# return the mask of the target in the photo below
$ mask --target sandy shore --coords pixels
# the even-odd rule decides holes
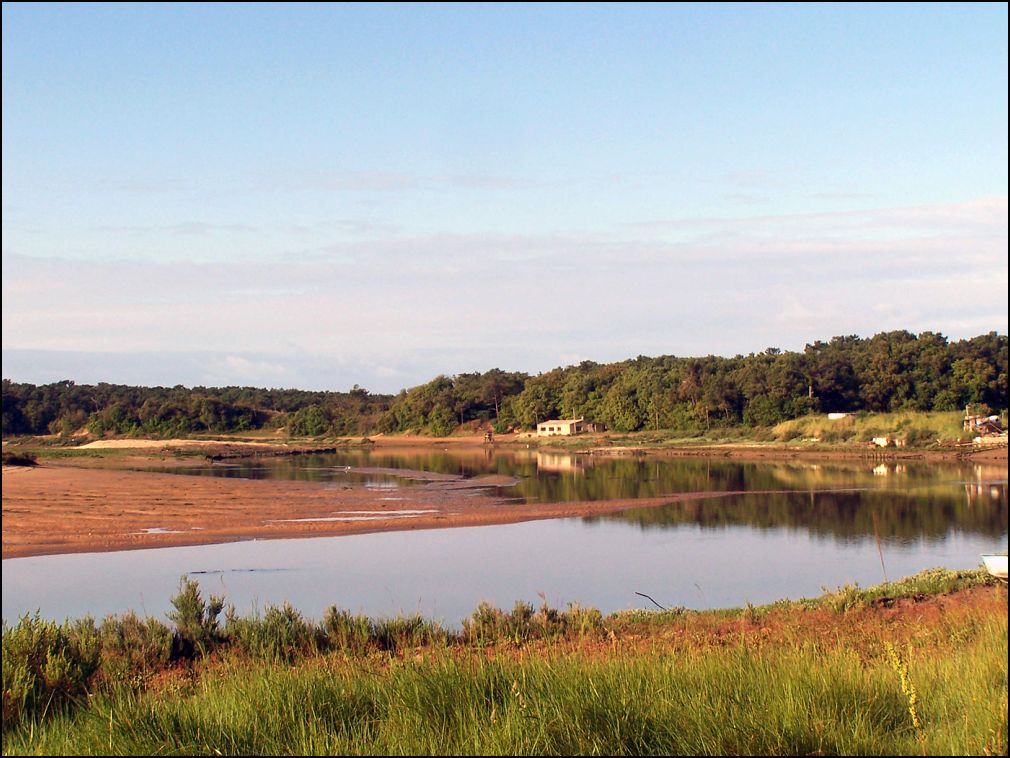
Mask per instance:
[[[710,493],[680,493],[658,498],[530,504],[494,497],[486,490],[438,477],[420,477],[431,480],[419,485],[384,492],[332,483],[205,477],[124,470],[141,466],[208,464],[206,455],[291,454],[293,449],[281,444],[183,440],[118,440],[92,444],[96,456],[83,456],[33,467],[2,467],[2,553],[3,559],[35,555],[120,550],[230,542],[240,540],[344,535],[371,532],[501,524],[540,519],[587,516],[690,499],[714,496]],[[592,454],[716,457],[763,460],[786,460],[809,456],[800,451],[744,446],[651,450],[628,448],[594,450]],[[406,438],[398,436],[375,440],[376,446],[386,449],[426,447],[485,455],[480,438]],[[1007,449],[976,453],[974,460],[1006,462]],[[822,459],[848,459],[859,456],[845,451],[812,453]],[[944,458],[913,454],[894,458]],[[180,459],[176,453],[182,449],[192,451]]]
[[[4,467],[2,474],[2,557],[9,558],[62,553],[105,551],[217,543],[254,539],[330,536],[384,531],[501,524],[532,520],[593,515],[711,495],[676,495],[660,498],[528,505],[484,495],[470,487],[442,486],[440,482],[381,492],[314,482],[231,479],[104,469],[44,465],[35,467]]]

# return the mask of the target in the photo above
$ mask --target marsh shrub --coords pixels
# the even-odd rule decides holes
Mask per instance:
[[[190,658],[196,655],[206,655],[221,638],[218,626],[218,618],[224,607],[224,598],[211,595],[209,602],[204,600],[197,582],[183,575],[180,581],[180,592],[170,600],[175,610],[167,615],[176,624],[176,630],[173,646],[173,658]]]
[[[546,639],[555,639],[572,634],[584,635],[589,634],[602,634],[604,630],[602,614],[596,608],[584,608],[574,603],[570,603],[567,610],[561,611],[552,607],[545,601],[534,617],[534,627],[538,632],[537,636]]]
[[[268,606],[263,617],[239,618],[234,615],[234,610],[230,608],[224,632],[234,648],[246,654],[267,659],[290,661],[301,655],[312,653],[320,649],[322,633],[312,624],[306,621],[301,613],[286,602],[281,606]]]
[[[103,645],[99,629],[92,616],[86,616],[80,619],[65,621],[61,628],[71,648],[75,649],[81,661],[93,672],[101,666],[102,651]]]
[[[41,619],[37,612],[34,616],[22,616],[17,624],[11,628],[4,622],[2,634],[3,727],[4,731],[20,722],[22,718],[60,706],[69,699],[86,693],[89,679],[99,665],[98,647],[89,643],[83,648],[77,643],[88,638],[84,634],[73,640],[61,625]]]
[[[410,616],[384,619],[374,622],[372,632],[373,640],[381,650],[393,653],[403,650],[437,643],[447,639],[447,634],[437,622],[430,621],[417,614]]]
[[[517,644],[533,639],[553,639],[571,634],[580,635],[604,633],[603,618],[599,610],[592,608],[584,608],[576,604],[570,604],[567,611],[563,611],[550,607],[545,601],[536,613],[528,602],[518,601],[509,613],[482,602],[469,618],[463,621],[464,636],[472,643],[485,645],[497,642],[512,642]]]
[[[354,654],[361,654],[367,650],[372,640],[372,622],[368,617],[360,615],[353,615],[348,611],[339,609],[335,606],[331,606],[325,610],[322,626],[322,633],[325,639],[326,648],[333,650],[339,650]]]
[[[534,636],[533,623],[535,613],[531,604],[518,600],[511,612],[505,612],[482,601],[469,618],[463,621],[464,635],[472,642],[478,644],[489,644],[502,641],[511,641],[517,643],[528,640]]]
[[[581,636],[592,635],[601,635],[605,633],[602,613],[597,608],[585,608],[576,604],[570,604],[566,615],[569,630]]]
[[[111,682],[127,683],[137,686],[143,685],[152,673],[164,668],[171,659],[173,647],[173,632],[167,625],[154,618],[141,619],[132,611],[118,617],[108,616],[97,631],[100,640],[102,677]]]
[[[465,637],[472,643],[483,643],[495,640],[500,623],[499,619],[503,612],[487,603],[482,601],[474,611],[469,618],[463,620],[463,629]]]

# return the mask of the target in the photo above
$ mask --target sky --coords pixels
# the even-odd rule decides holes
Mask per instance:
[[[270,387],[395,392],[446,375],[497,368],[535,373],[588,360],[607,362],[647,355],[735,355],[897,329],[940,332],[953,340],[1008,329],[1008,5],[382,4],[2,4],[2,376],[16,381]]]

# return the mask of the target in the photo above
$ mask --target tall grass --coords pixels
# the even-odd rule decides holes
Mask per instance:
[[[204,601],[196,585],[185,580],[173,602],[175,627],[129,614],[97,624],[91,619],[56,624],[31,615],[3,628],[4,754],[74,754],[727,754],[872,753],[1007,754],[1007,592],[980,573],[932,571],[879,588],[840,590],[821,599],[733,611],[622,614],[603,618],[595,609],[538,609],[519,602],[509,613],[482,604],[456,633],[418,617],[373,620],[331,607],[317,624],[287,605],[219,624],[220,598]],[[888,620],[892,602],[988,584],[977,611],[935,613],[930,620]]]
[[[962,431],[963,411],[936,411],[932,412],[904,411],[887,413],[861,413],[831,421],[823,414],[811,415],[779,423],[771,430],[774,438],[780,441],[810,440],[814,439],[828,443],[869,443],[874,437],[891,436],[912,447],[927,447],[938,443],[969,439],[975,435]]]
[[[865,659],[843,647],[821,650],[802,645],[778,650],[756,650],[741,644],[714,655],[697,652],[600,658],[577,654],[458,656],[442,650],[423,660],[397,661],[380,670],[370,665],[334,665],[328,660],[310,660],[294,668],[274,662],[226,662],[190,687],[144,695],[111,693],[33,730],[23,728],[5,736],[4,752],[54,754],[269,754],[508,755],[833,754],[1005,754],[1007,741],[1006,619],[986,621],[971,643],[948,657],[913,653],[906,662],[920,692],[921,728],[910,724],[903,688],[886,655]]]

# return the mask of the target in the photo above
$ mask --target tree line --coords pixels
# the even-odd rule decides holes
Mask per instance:
[[[107,384],[78,385],[69,380],[41,386],[2,381],[3,434],[72,434],[84,428],[98,436],[110,433],[161,436],[206,432],[231,432],[283,427],[291,436],[347,435],[408,432],[445,436],[462,427],[491,426],[499,433],[515,429],[531,429],[546,419],[586,417],[622,432],[656,429],[701,430],[725,426],[767,426],[814,412],[848,411],[957,410],[972,404],[998,410],[1007,408],[1008,340],[995,332],[955,342],[935,332],[890,331],[867,338],[841,336],[807,345],[801,353],[774,349],[732,357],[644,357],[604,364],[588,361],[534,375],[497,369],[439,377],[393,396],[374,394],[356,386],[347,393],[240,387],[149,388]]]
[[[285,427],[292,436],[316,436],[324,434],[356,435],[374,429],[380,417],[388,408],[390,395],[373,395],[356,386],[347,393],[244,387],[143,387],[109,384],[81,385],[69,380],[43,385],[15,383],[4,378],[2,388],[2,432],[4,436],[28,434],[57,434],[68,436],[84,431],[99,437],[109,434],[166,437],[200,433],[242,432],[266,428]]]

